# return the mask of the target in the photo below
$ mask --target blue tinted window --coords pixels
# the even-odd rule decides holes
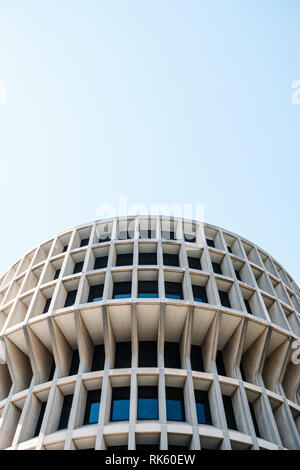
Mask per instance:
[[[205,424],[207,423],[207,421],[205,413],[205,405],[201,403],[196,403],[196,407],[197,413],[198,423]]]
[[[116,299],[126,298],[130,298],[131,296],[131,294],[117,294],[113,297]]]
[[[89,424],[97,423],[98,421],[99,413],[100,403],[92,403],[91,406],[89,418]]]
[[[111,420],[114,421],[129,420],[129,408],[130,400],[124,400],[114,400],[113,403],[112,415]]]
[[[154,398],[139,398],[138,401],[138,419],[158,419],[158,399]]]
[[[168,420],[182,421],[183,419],[182,410],[181,401],[177,400],[166,400],[167,417],[167,421]]]
[[[203,302],[203,299],[202,298],[194,297],[194,300],[198,302]]]
[[[139,293],[138,296],[140,298],[158,298],[158,294],[156,293]]]
[[[176,299],[180,299],[180,296],[179,295],[171,294],[166,294],[166,298]]]
[[[93,302],[102,301],[102,297],[97,297],[93,299]]]

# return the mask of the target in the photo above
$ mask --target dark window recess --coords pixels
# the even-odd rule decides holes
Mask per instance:
[[[222,272],[221,265],[219,263],[213,262],[212,263],[214,273],[218,274],[222,274]]]
[[[248,402],[249,406],[249,407],[253,423],[253,424],[255,431],[257,437],[261,438],[261,434],[260,433],[258,424],[256,418],[253,403]]]
[[[55,362],[53,359],[52,362],[51,369],[50,369],[48,381],[52,381],[54,376],[56,365],[55,366]]]
[[[128,266],[133,264],[133,253],[125,253],[123,254],[118,254],[116,258],[116,266]]]
[[[239,271],[235,270],[235,273],[238,280],[241,281],[241,277]]]
[[[77,374],[78,372],[79,365],[80,361],[79,354],[78,350],[74,350],[73,352],[72,359],[70,367],[69,374],[70,376],[73,375]]]
[[[73,273],[74,274],[81,272],[83,267],[84,262],[82,261],[83,262],[79,262],[75,263]]]
[[[227,246],[227,248],[230,254],[231,252],[232,254],[232,248],[229,246]]]
[[[163,253],[163,261],[164,265],[171,266],[178,266],[180,265],[179,261],[179,257],[178,254],[175,254]]]
[[[88,391],[84,418],[83,425],[98,423],[100,404],[101,390],[91,390],[93,391]]]
[[[191,234],[184,234],[184,238],[186,242],[192,242],[192,243],[196,242],[196,236]]]
[[[158,297],[158,281],[139,281],[138,284],[138,297],[147,297],[151,298],[154,297]]]
[[[190,257],[188,257],[188,261],[189,267],[193,269],[202,270],[201,261],[200,263],[200,258]]]
[[[153,234],[155,237],[155,231],[150,229],[146,230],[140,230],[140,238],[143,239],[149,239],[153,238]]]
[[[175,240],[175,235],[174,231],[168,230],[163,230],[162,233],[162,238],[168,240]]]
[[[74,305],[77,293],[77,290],[71,290],[73,291],[68,291],[64,307],[68,307]]]
[[[96,371],[105,369],[104,368],[105,356],[105,352],[104,345],[102,344],[100,345],[96,345],[94,348],[93,356],[92,365],[91,371]]]
[[[183,299],[183,294],[182,285],[181,283],[171,282],[167,282],[166,280],[165,285],[165,296],[168,298],[179,299]]]
[[[219,375],[226,376],[226,371],[224,362],[223,357],[222,351],[218,350],[217,353],[216,358],[216,362],[217,370]]]
[[[204,368],[203,358],[202,354],[202,350],[201,346],[197,345],[191,345],[191,364],[192,370],[203,372],[205,371]]]
[[[211,425],[212,423],[210,408],[209,403],[208,393],[207,391],[195,390],[195,395],[196,407],[198,423],[203,424],[207,424]]]
[[[84,238],[86,239],[82,239],[80,245],[80,247],[87,246],[89,242],[89,238]]]
[[[194,300],[198,302],[208,303],[207,295],[205,287],[203,286],[192,285]]]
[[[109,256],[103,256],[105,257],[100,257],[95,259],[94,268],[94,270],[103,268],[107,267],[108,257]]]
[[[131,297],[131,281],[126,281],[124,282],[115,282],[113,288],[113,298],[124,298]]]
[[[241,361],[239,368],[240,368],[240,370],[242,377],[243,381],[247,382],[247,380],[245,372]]]
[[[61,414],[59,423],[58,428],[58,430],[67,428],[68,426],[69,419],[72,403],[73,398],[73,394],[72,394],[64,397],[64,399]]]
[[[88,302],[94,302],[102,300],[103,295],[103,291],[104,285],[102,284],[98,285],[92,286],[91,285],[88,298]]]
[[[63,247],[62,253],[63,251],[63,253],[67,251],[68,247],[68,245],[66,245]]]
[[[184,421],[185,419],[184,401],[183,392],[182,388],[172,387],[166,387],[166,402],[167,420],[178,421]]]
[[[129,420],[130,393],[130,387],[114,387],[112,390],[112,397],[111,414],[111,418],[110,416],[111,421],[118,421]]]
[[[252,314],[252,312],[249,301],[246,299],[244,299],[244,302],[248,313],[251,314]]]
[[[210,239],[207,238],[206,241],[208,246],[212,247],[216,247],[215,246],[214,240]]]
[[[164,347],[164,353],[165,367],[174,368],[181,368],[181,364],[180,353],[179,343],[169,342],[165,342]]]
[[[218,290],[219,294],[221,303],[222,306],[231,308],[231,304],[227,292],[222,291]]]
[[[131,347],[131,342],[118,342],[116,343],[115,356],[115,368],[130,368],[131,366],[131,354],[132,356]]]
[[[139,341],[139,354],[138,359],[139,367],[157,367],[157,342],[155,341]]]
[[[47,403],[48,402],[43,402],[41,405],[41,407],[37,423],[34,434],[33,438],[39,435],[42,424],[43,418],[44,416]]]
[[[49,299],[46,299],[45,305],[43,310],[43,314],[47,313],[49,309],[52,298],[47,298]]]
[[[109,242],[111,240],[110,236],[107,236],[103,235],[103,238],[99,238],[98,243],[102,243]]]
[[[54,280],[58,279],[61,269],[58,269],[55,271]]]
[[[229,396],[222,395],[224,407],[226,418],[228,428],[233,430],[237,430],[237,427],[234,412],[233,408],[232,403],[231,397]]]
[[[145,420],[149,419],[158,420],[158,387],[152,386],[138,386],[138,400],[137,419]]]
[[[139,253],[139,265],[156,265],[157,263],[157,254],[155,253]]]

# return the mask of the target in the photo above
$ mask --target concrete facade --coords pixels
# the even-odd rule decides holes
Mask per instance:
[[[175,445],[192,449],[300,449],[300,365],[295,357],[295,343],[300,337],[300,290],[289,274],[265,251],[237,235],[215,226],[174,218],[170,222],[162,216],[146,217],[117,218],[89,223],[60,234],[44,242],[18,260],[0,279],[0,449],[73,450],[92,448],[104,450],[111,446],[125,446],[131,450],[140,445],[157,445],[161,450]],[[137,419],[138,386],[154,386],[158,388],[159,419],[147,421]],[[112,391],[114,387],[130,387],[130,412],[128,421],[110,422]],[[181,387],[184,397],[185,422],[168,421],[166,410],[166,387]],[[101,393],[98,423],[83,425],[87,392],[100,389]],[[138,341],[157,341],[157,367],[139,367]],[[194,390],[208,391],[212,425],[198,424]],[[131,342],[131,368],[114,368],[115,347],[118,342]],[[180,343],[181,368],[165,368],[164,342]],[[145,281],[158,281],[158,298],[138,298],[138,282]],[[73,400],[67,428],[58,430],[64,396],[72,394]],[[105,351],[104,370],[91,371],[94,346],[102,344]],[[112,299],[114,283],[131,281],[131,298]],[[222,395],[231,398],[237,429],[228,428]],[[192,369],[191,346],[201,346],[204,366],[201,372]],[[167,298],[165,291],[166,282],[182,284],[183,299]],[[157,252],[157,265],[139,265],[139,253]],[[90,287],[103,284],[102,301],[88,302]],[[73,351],[78,349],[80,360],[78,374],[69,375]],[[206,287],[207,303],[194,300],[193,286]],[[132,265],[116,266],[116,255],[132,253]],[[164,265],[164,254],[178,254],[179,266]],[[226,375],[219,374],[216,362],[217,350],[222,352]],[[107,256],[107,267],[94,269],[95,259]],[[77,292],[72,306],[64,307],[68,292]],[[33,436],[44,403],[45,410],[38,435]],[[190,267],[190,257],[201,261],[201,270]],[[219,292],[226,293],[231,307],[222,304]],[[75,263],[83,263],[81,270],[74,274]],[[53,360],[55,365],[52,378],[48,380]],[[259,430],[258,437],[253,420],[253,411]],[[221,273],[215,273],[213,262],[220,267]],[[108,241],[102,238],[103,231],[109,233]],[[48,310],[43,313],[48,298]]]

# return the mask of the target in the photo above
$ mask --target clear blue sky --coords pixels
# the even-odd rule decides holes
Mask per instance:
[[[273,255],[299,283],[300,279],[299,251],[299,143],[300,105],[291,104],[291,83],[300,78],[300,0],[141,0],[0,0],[0,79],[6,82],[6,104],[0,106],[1,209],[0,254],[0,273],[27,250],[56,233],[96,218],[97,207],[102,203],[117,203],[119,195],[127,195],[129,203],[204,203],[206,221],[233,231],[251,240]]]

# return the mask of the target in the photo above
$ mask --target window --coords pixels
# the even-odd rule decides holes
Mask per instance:
[[[56,361],[52,360],[52,363],[49,375],[48,381],[52,381],[54,376],[56,365],[55,366],[55,362]]]
[[[68,245],[66,245],[63,247],[62,253],[63,251],[63,253],[67,251],[68,247]]]
[[[191,234],[184,234],[184,238],[186,242],[196,242],[196,236],[195,236]]]
[[[141,298],[157,298],[158,296],[158,282],[156,281],[139,281],[138,286],[138,297]]]
[[[124,421],[129,420],[130,395],[130,387],[114,387],[112,390],[112,394],[111,417],[111,421]]]
[[[168,240],[175,240],[175,235],[174,231],[168,230],[163,230],[162,233],[162,238]]]
[[[44,314],[48,312],[49,310],[50,305],[52,298],[47,298],[45,304],[44,309],[42,313]]]
[[[113,292],[113,297],[114,299],[129,298],[131,297],[131,281],[126,281],[124,282],[116,282],[114,283]]]
[[[111,240],[110,236],[104,236],[104,238],[99,238],[98,243],[102,243],[109,242]]]
[[[130,368],[131,366],[132,353],[131,350],[131,342],[118,342],[116,343],[115,354],[115,368]]]
[[[204,286],[200,286],[192,285],[193,294],[194,298],[195,301],[204,303],[208,303],[208,301],[205,287]]]
[[[235,270],[235,273],[238,280],[241,281],[241,279],[239,271]]]
[[[212,239],[208,239],[207,237],[206,241],[208,246],[213,247],[215,247],[215,244],[213,240]]]
[[[195,390],[195,395],[196,407],[198,423],[201,424],[212,424],[210,409],[209,403],[208,392],[206,391],[199,390]]]
[[[222,395],[224,407],[227,423],[228,428],[230,429],[237,430],[237,427],[234,412],[232,404],[231,397],[229,396]]]
[[[184,421],[185,419],[184,404],[183,391],[181,388],[173,387],[166,387],[166,402],[167,420],[172,421]]]
[[[157,367],[157,342],[155,341],[139,341],[139,354],[138,359],[139,367]]]
[[[152,230],[150,229],[146,230],[140,230],[140,238],[143,239],[148,239],[146,238],[151,239],[152,237]],[[155,231],[153,230],[154,235],[155,235]]]
[[[222,291],[218,290],[219,294],[221,303],[222,306],[231,308],[231,305],[227,292]]]
[[[94,348],[92,364],[92,368],[91,371],[95,371],[102,370],[104,369],[105,355],[104,345],[102,344],[100,345],[96,345]]]
[[[91,285],[89,293],[88,302],[94,302],[101,301],[103,297],[103,291],[104,285],[102,284],[98,285],[92,286]]]
[[[70,414],[72,404],[73,396],[71,393],[70,395],[64,396],[63,404],[60,419],[58,427],[58,430],[67,428],[69,426],[68,425]]]
[[[240,368],[240,370],[243,381],[247,382],[247,380],[245,372],[241,361],[239,368]]]
[[[83,261],[81,262],[77,262],[74,266],[73,274],[75,274],[81,272],[83,267],[84,262]]]
[[[41,407],[37,423],[33,437],[35,437],[39,435],[42,424],[43,418],[44,416],[47,403],[48,402],[43,402],[41,405]]]
[[[253,424],[255,431],[257,437],[261,438],[261,436],[258,425],[255,414],[253,403],[249,403],[251,402],[248,403],[252,419],[253,423]]]
[[[179,261],[179,257],[178,254],[163,253],[163,261],[164,265],[171,266],[178,266],[180,265]]]
[[[223,357],[222,351],[218,350],[217,352],[216,359],[216,364],[218,372],[219,375],[226,376],[226,371],[224,362]]]
[[[61,269],[57,269],[54,276],[54,280],[58,279]]]
[[[71,290],[73,291],[68,291],[64,307],[68,307],[74,305],[77,293],[77,290]]]
[[[149,386],[138,386],[138,401],[137,418],[143,420],[151,419],[155,420],[158,419],[158,391],[157,387]]]
[[[131,232],[131,235],[128,230],[126,231],[120,231],[119,234],[119,240],[122,240],[134,238],[134,232]]]
[[[105,257],[100,257],[95,259],[94,268],[94,270],[103,268],[107,267],[108,257],[109,256],[103,256]]]
[[[222,274],[222,272],[221,265],[219,263],[213,262],[212,263],[214,273],[218,274]]]
[[[179,343],[169,342],[165,342],[164,347],[164,355],[165,367],[172,368],[181,368],[181,363],[180,352]]]
[[[244,299],[244,301],[247,311],[249,314],[253,314],[251,309],[249,301],[246,299]]]
[[[125,253],[123,254],[118,254],[116,260],[116,266],[128,266],[133,264],[133,253]]]
[[[232,254],[232,248],[229,246],[227,246],[227,248],[230,254],[231,252]]]
[[[166,298],[177,299],[183,299],[182,283],[168,282],[166,280],[165,285],[165,294]]]
[[[78,373],[78,370],[80,361],[79,354],[78,350],[74,350],[73,352],[72,359],[69,372],[69,375],[74,375]]]
[[[190,268],[198,270],[202,270],[201,261],[200,263],[200,258],[190,257],[188,257],[188,263]]]
[[[203,358],[202,354],[202,350],[201,346],[195,345],[191,345],[191,364],[192,370],[203,372],[205,371],[204,368]]]
[[[84,422],[83,423],[84,425],[98,423],[100,405],[100,401],[101,391],[99,390],[91,390],[93,391],[88,391],[84,418]]]
[[[157,254],[155,253],[142,252],[140,253],[139,254],[139,265],[156,265],[157,263]]]
[[[86,239],[82,239],[80,245],[80,247],[87,246],[89,242],[89,238],[84,238]]]

